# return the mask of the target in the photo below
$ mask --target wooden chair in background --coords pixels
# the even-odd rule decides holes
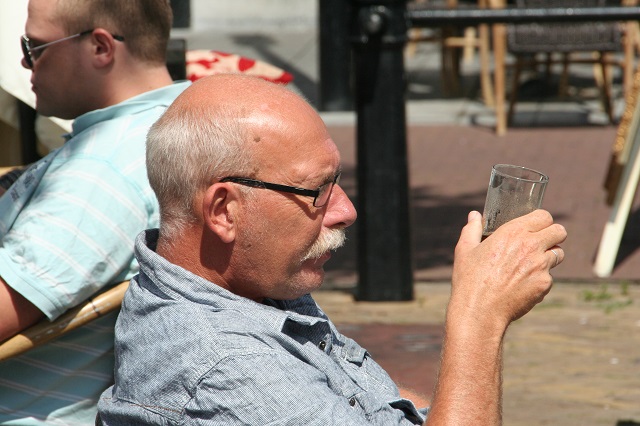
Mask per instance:
[[[441,78],[445,95],[450,96],[460,93],[460,69],[461,63],[470,63],[477,51],[479,56],[480,66],[480,82],[483,102],[488,106],[494,106],[494,92],[491,78],[490,51],[490,32],[489,25],[485,24],[475,27],[467,27],[461,30],[453,27],[443,27],[428,33],[419,28],[410,29],[405,53],[409,56],[414,56],[418,43],[429,42],[438,43],[441,49]],[[441,9],[462,7],[457,0],[415,0],[407,6],[412,9],[436,8]],[[488,7],[488,0],[478,0],[479,7]]]
[[[507,126],[513,117],[521,72],[525,65],[536,65],[545,64],[547,74],[554,63],[562,63],[562,70],[559,87],[560,94],[566,93],[570,63],[593,63],[598,65],[594,78],[601,90],[603,105],[610,122],[614,122],[611,94],[611,80],[610,66],[619,66],[622,70],[624,91],[627,92],[631,86],[631,80],[635,67],[635,52],[639,46],[638,23],[633,22],[562,23],[526,24],[513,25],[497,24],[493,26],[493,40],[495,76],[494,82],[496,103],[496,132],[500,135],[505,134]],[[605,0],[516,0],[517,7],[578,7],[603,6]],[[509,109],[505,111],[506,85],[506,55],[512,55],[515,59]],[[501,8],[505,6],[503,0],[490,0],[490,7]],[[617,60],[613,54],[622,51],[622,60]],[[638,0],[624,0],[630,4]]]

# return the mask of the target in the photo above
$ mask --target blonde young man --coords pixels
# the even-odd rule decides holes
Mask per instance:
[[[356,220],[356,210],[339,184],[341,156],[320,117],[304,100],[282,87],[245,76],[214,76],[198,81],[185,91],[150,130],[146,148],[150,182],[160,202],[161,229],[145,231],[136,240],[136,255],[142,267],[126,295],[116,327],[116,358],[115,385],[104,393],[99,404],[101,421],[106,425],[381,425],[439,424],[462,425],[495,425],[500,423],[502,339],[508,325],[541,301],[553,284],[549,271],[564,259],[560,245],[567,233],[542,209],[503,226],[481,244],[481,214],[472,211],[457,246],[439,380],[429,413],[407,400],[379,365],[355,342],[341,334],[308,294],[321,286],[324,276],[323,266],[344,240],[344,230]]]
[[[139,269],[133,254],[133,241],[137,233],[158,223],[157,201],[148,183],[144,161],[145,139],[149,127],[188,84],[173,84],[164,62],[172,21],[171,9],[167,0],[29,0],[25,35],[20,39],[24,54],[22,65],[31,70],[32,88],[36,95],[36,109],[40,114],[76,120],[64,146],[31,166],[0,199],[0,340],[5,339],[44,318],[52,320],[102,289],[131,277]],[[112,381],[114,315],[110,315],[41,347],[0,364],[0,424],[94,424],[97,397]]]

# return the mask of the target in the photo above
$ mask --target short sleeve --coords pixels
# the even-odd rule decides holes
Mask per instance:
[[[148,195],[131,179],[107,161],[83,158],[72,158],[63,166],[52,172],[35,191],[27,207],[21,211],[12,227],[4,237],[0,249],[0,275],[13,288],[33,303],[51,319],[86,299],[106,284],[130,278],[138,268],[133,255],[133,246],[136,235],[150,225],[149,220],[153,208],[149,206]]]

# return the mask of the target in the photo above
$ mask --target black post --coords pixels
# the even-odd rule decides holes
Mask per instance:
[[[191,23],[191,7],[190,0],[170,0],[170,4],[173,12],[174,17],[172,26],[175,28],[189,28]]]
[[[187,48],[185,39],[179,38],[173,38],[168,41],[166,60],[167,68],[171,77],[174,81],[187,79],[186,64],[186,52]]]
[[[406,136],[405,97],[405,80],[403,50],[407,38],[406,0],[355,0],[352,26],[353,34],[354,73],[356,90],[355,101],[357,116],[358,204],[359,214],[358,258],[359,280],[357,299],[372,301],[390,301],[411,300],[413,296],[412,258],[411,253]]]
[[[351,2],[343,0],[319,0],[319,111],[342,111],[353,110],[353,99],[351,85],[351,47],[347,41],[349,37],[349,22],[351,15]]]

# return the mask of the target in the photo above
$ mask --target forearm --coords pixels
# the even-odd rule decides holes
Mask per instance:
[[[432,405],[426,425],[501,425],[502,338],[505,328],[491,324],[482,324],[475,319],[466,324],[447,319],[440,368]],[[448,318],[455,314],[449,313]]]
[[[16,334],[36,322],[43,317],[42,312],[26,299],[7,285],[5,281],[0,276],[0,342]]]
[[[26,169],[26,165],[25,167],[14,166],[16,167],[4,167],[0,168],[0,196],[4,194],[11,186],[21,175]]]
[[[553,280],[549,271],[564,259],[564,252],[557,246],[567,237],[563,226],[553,224],[552,218],[546,211],[538,210],[502,226],[489,238],[481,244],[482,223],[479,212],[471,212],[456,247],[452,283],[452,292],[447,311],[441,366],[427,425],[501,425],[501,396],[502,346],[503,338],[509,324],[529,312],[550,291]]]

